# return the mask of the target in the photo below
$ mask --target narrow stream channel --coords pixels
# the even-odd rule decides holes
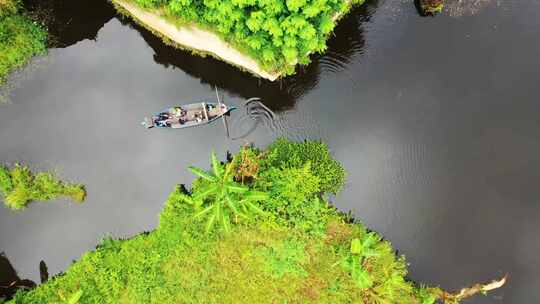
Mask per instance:
[[[84,205],[74,205],[64,201],[37,203],[19,213],[0,207],[0,247],[19,276],[39,283],[39,263],[43,259],[51,276],[62,271],[107,234],[123,239],[154,228],[166,197],[175,184],[192,181],[187,165],[206,166],[212,149],[222,156],[249,141],[263,147],[279,135],[295,139],[324,139],[350,174],[344,191],[333,200],[344,211],[352,210],[358,219],[387,238],[410,262],[410,279],[451,289],[510,274],[510,281],[502,290],[470,300],[466,303],[539,303],[540,278],[540,191],[540,108],[536,92],[540,79],[540,2],[533,0],[515,2],[494,0],[470,14],[446,13],[435,18],[420,18],[412,2],[399,0],[371,1],[342,20],[331,39],[327,54],[315,57],[313,63],[282,82],[271,83],[256,79],[214,59],[196,57],[168,47],[144,29],[118,16],[106,1],[28,1],[29,7],[54,14],[49,24],[57,46],[21,74],[7,104],[0,104],[0,162],[23,162],[37,169],[56,169],[63,177],[86,184],[89,195]],[[226,102],[241,108],[231,116],[232,140],[227,139],[221,124],[178,131],[147,130],[139,125],[143,117],[169,106],[213,97],[213,86],[220,88]],[[258,96],[275,116],[249,117],[242,105],[245,99]]]

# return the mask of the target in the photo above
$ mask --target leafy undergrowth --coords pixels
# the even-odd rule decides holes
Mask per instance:
[[[20,8],[20,1],[16,0],[0,0],[0,86],[4,83],[9,72],[26,64],[30,58],[36,55],[44,53],[46,49],[46,32],[38,25],[22,14]]]
[[[322,196],[324,192],[335,190],[335,185],[322,183],[330,176],[342,176],[343,170],[339,164],[332,160],[325,145],[318,142],[295,144],[280,139],[265,151],[245,147],[231,160],[224,165],[212,154],[212,170],[206,171],[196,168],[189,168],[198,177],[188,192],[180,185],[171,193],[160,216],[160,222],[156,230],[125,240],[104,239],[94,252],[86,253],[64,273],[27,292],[19,291],[11,303],[61,303],[76,298],[79,303],[385,303],[431,304],[445,294],[438,288],[418,287],[406,279],[407,270],[404,258],[396,255],[389,242],[332,208]],[[292,163],[287,156],[292,154],[299,155]]]
[[[289,75],[294,73],[296,64],[307,65],[310,61],[310,53],[323,53],[326,49],[326,42],[334,28],[338,19],[350,10],[353,5],[361,5],[365,0],[206,0],[202,1],[180,0],[129,0],[144,8],[157,10],[168,19],[179,24],[195,24],[219,34],[225,41],[231,43],[235,48],[245,53],[257,61],[264,70]]]
[[[55,199],[62,196],[68,197],[78,203],[84,201],[86,194],[84,186],[79,184],[74,184],[62,182],[53,174],[49,172],[40,172],[34,175],[27,166],[17,164],[11,169],[4,166],[0,165],[0,198],[2,198],[6,206],[12,209],[23,209],[30,203],[34,201],[43,201]]]

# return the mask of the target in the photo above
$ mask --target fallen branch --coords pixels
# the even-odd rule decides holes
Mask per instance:
[[[504,277],[499,280],[495,280],[489,283],[485,284],[480,284],[478,283],[470,287],[461,289],[460,291],[455,293],[450,293],[443,290],[439,298],[439,299],[449,303],[456,303],[462,300],[473,296],[479,293],[486,293],[489,291],[500,288],[505,284],[508,277],[508,273]]]

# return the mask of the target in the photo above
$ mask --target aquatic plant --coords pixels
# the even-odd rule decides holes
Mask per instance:
[[[442,0],[417,0],[419,4],[420,10],[423,15],[434,15],[438,14],[442,12],[444,8],[444,1]]]
[[[6,206],[12,209],[24,209],[31,201],[43,201],[55,199],[59,197],[64,196],[71,198],[75,202],[79,203],[85,200],[86,192],[83,185],[77,184],[65,183],[61,181],[49,172],[40,172],[34,175],[27,166],[17,164],[9,170],[6,166],[0,165],[0,195],[3,199]]]
[[[191,168],[197,177],[189,194],[179,186],[171,193],[160,216],[159,224],[155,231],[138,235],[128,240],[104,239],[94,251],[85,254],[63,274],[54,277],[31,291],[19,291],[10,303],[56,303],[64,301],[76,293],[80,294],[79,303],[381,303],[434,304],[437,300],[455,303],[463,299],[470,289],[452,294],[435,287],[418,286],[407,279],[407,265],[403,256],[397,256],[390,243],[329,205],[320,192],[317,183],[322,178],[311,170],[318,164],[298,162],[293,164],[277,162],[281,167],[273,167],[270,163],[269,152],[252,149],[248,157],[259,164],[257,178],[252,182],[245,184],[236,183],[231,186],[243,188],[239,191],[228,189],[238,157],[223,165],[212,155],[212,172]],[[222,193],[229,190],[231,195],[245,195],[250,191],[268,191],[268,198],[260,202],[264,215],[253,214],[257,219],[242,222],[226,233],[222,230],[212,229],[205,233],[208,223],[194,217],[201,210],[196,208],[198,196],[205,197],[201,207],[206,208],[216,204],[216,194],[212,197],[205,193]],[[280,208],[291,204],[278,202],[279,198],[297,202],[305,213],[299,212],[289,220],[290,213]],[[302,221],[310,222],[314,220],[314,214],[318,215],[319,224],[322,229],[306,230]],[[302,187],[301,182],[306,177],[312,180],[295,194],[293,187]],[[475,291],[487,291],[487,285],[479,284]],[[227,201],[222,198],[220,208],[226,208]],[[285,189],[288,193],[280,195],[276,189]],[[321,204],[311,204],[316,198]],[[306,142],[297,145],[310,145],[314,143]],[[282,180],[290,172],[290,179]],[[284,188],[289,181],[293,186]],[[229,205],[230,214],[235,213]],[[328,151],[320,151],[327,156]],[[280,146],[286,146],[283,140]]]
[[[21,13],[20,5],[20,1],[8,0],[0,0],[0,86],[4,83],[9,72],[24,65],[32,56],[44,53],[46,49],[46,32],[37,24]]]
[[[188,1],[183,0],[129,0],[144,8],[157,10],[167,18],[179,24],[196,24],[221,36],[226,41],[256,60],[265,71],[293,74],[296,64],[309,64],[311,53],[323,53],[326,49],[326,42],[334,28],[338,18],[348,12],[353,5],[361,5],[365,0],[223,0]]]

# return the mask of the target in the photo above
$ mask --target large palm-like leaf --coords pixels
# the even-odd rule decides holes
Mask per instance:
[[[264,214],[264,212],[257,206],[256,202],[267,199],[268,195],[263,192],[250,190],[247,186],[237,183],[233,180],[232,169],[234,162],[222,165],[213,152],[211,158],[212,168],[212,172],[207,172],[199,168],[193,167],[188,167],[191,172],[205,181],[202,187],[197,188],[195,192],[190,196],[184,196],[183,200],[197,208],[203,208],[194,215],[195,218],[206,217],[206,230],[210,231],[218,222],[225,231],[230,231],[231,218],[237,220],[251,218],[255,213]]]

